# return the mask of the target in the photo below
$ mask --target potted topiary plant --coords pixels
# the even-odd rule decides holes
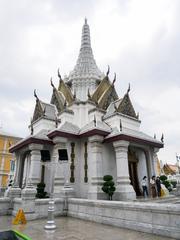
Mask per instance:
[[[112,200],[112,197],[116,189],[115,185],[114,187],[115,184],[113,180],[113,177],[110,175],[105,175],[103,178],[104,182],[103,184],[102,191],[106,193],[107,195],[108,193],[109,200]]]
[[[37,189],[36,187],[37,191],[36,197],[39,198],[49,198],[47,196],[47,192],[44,191],[45,187],[45,183],[41,182],[37,184]]]

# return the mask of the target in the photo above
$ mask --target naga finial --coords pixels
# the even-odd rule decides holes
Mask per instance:
[[[34,98],[35,96],[36,100],[40,100],[39,99],[36,93],[36,89],[34,89]]]
[[[51,81],[51,85],[54,89],[55,87],[53,83],[52,78],[51,76],[50,83]]]
[[[162,132],[161,141],[163,144],[164,142],[164,134]]]
[[[58,76],[60,80],[62,80],[59,69],[58,67]]]
[[[114,85],[114,84],[116,80],[116,73],[114,73],[114,79],[112,84]]]
[[[110,69],[109,65],[108,64],[108,69],[106,75],[107,77],[109,75]]]
[[[130,91],[130,82],[127,90],[127,95]]]

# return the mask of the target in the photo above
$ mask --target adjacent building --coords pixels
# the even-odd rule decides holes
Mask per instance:
[[[9,150],[10,147],[15,144],[20,140],[20,138],[13,135],[5,132],[0,129],[0,187],[1,193],[4,192],[4,191],[8,184],[11,179],[13,179],[15,167],[15,161],[14,154],[10,153]]]

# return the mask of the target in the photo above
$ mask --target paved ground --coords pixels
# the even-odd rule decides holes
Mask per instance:
[[[123,229],[106,225],[101,224],[77,219],[68,217],[60,217],[55,219],[57,227],[56,232],[46,232],[43,228],[46,222],[45,218],[41,220],[30,221],[25,225],[11,225],[12,217],[8,216],[0,216],[0,231],[5,230],[13,229],[13,228],[18,230],[26,234],[34,240],[47,240],[45,239],[52,240],[162,240],[173,239],[171,238],[167,238],[145,233],[133,231],[134,230]]]

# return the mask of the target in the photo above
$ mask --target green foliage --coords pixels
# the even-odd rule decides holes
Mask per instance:
[[[173,186],[173,188],[176,188],[177,182],[176,180],[171,180],[170,182]]]
[[[104,181],[109,181],[113,180],[113,177],[110,175],[105,175],[103,178]]]
[[[114,185],[115,185],[114,180],[113,182],[113,177],[110,175],[105,175],[103,178],[104,182],[103,184],[102,191],[106,193],[107,195],[108,193],[109,199],[110,200],[112,200],[112,197],[116,189]]]
[[[163,175],[161,175],[160,178],[160,179],[163,183],[166,179],[167,181],[167,176]]]
[[[36,197],[39,198],[49,198],[47,196],[47,192],[44,191],[45,187],[45,184],[41,182],[37,184],[37,189],[36,187],[37,191]]]

